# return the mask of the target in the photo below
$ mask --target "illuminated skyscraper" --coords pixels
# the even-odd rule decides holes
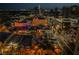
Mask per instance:
[[[40,16],[41,14],[41,12],[40,5],[38,5],[39,13]]]

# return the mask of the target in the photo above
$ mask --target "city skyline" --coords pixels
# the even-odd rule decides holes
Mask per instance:
[[[52,9],[58,7],[56,8],[61,8],[65,6],[71,6],[75,5],[79,6],[79,4],[77,3],[1,3],[0,5],[0,9],[24,9],[31,8],[38,7],[39,4],[41,7],[42,8]]]

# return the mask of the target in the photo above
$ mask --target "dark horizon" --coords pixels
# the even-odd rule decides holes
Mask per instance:
[[[39,4],[41,7],[42,8],[52,9],[57,7],[58,8],[62,8],[64,6],[68,6],[66,7],[75,5],[79,6],[79,3],[0,3],[0,9],[24,9],[37,7]]]

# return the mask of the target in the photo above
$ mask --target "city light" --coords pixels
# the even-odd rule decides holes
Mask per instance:
[[[0,17],[1,15],[0,20],[0,54],[5,55],[73,55],[77,54],[78,56],[79,52],[79,45],[78,47],[79,41],[79,14],[77,13],[79,13],[78,9],[79,11],[79,7],[78,5],[76,6],[71,6],[67,7],[63,5],[63,7],[61,8],[55,7],[57,8],[42,8],[40,3],[40,5],[37,5],[37,7],[24,9],[7,9],[3,10],[5,9],[0,10]]]

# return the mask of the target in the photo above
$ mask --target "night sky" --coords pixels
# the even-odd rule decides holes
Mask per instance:
[[[62,8],[63,6],[67,6],[78,5],[79,7],[79,4],[77,3],[0,3],[0,9],[24,9],[38,7],[36,6],[41,5],[41,8],[50,8],[48,9],[55,8],[55,7]]]

